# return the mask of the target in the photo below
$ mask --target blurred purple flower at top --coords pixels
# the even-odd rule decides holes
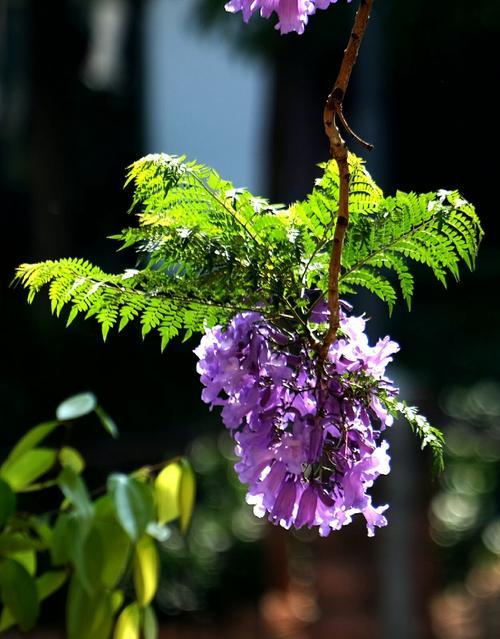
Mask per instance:
[[[279,20],[275,28],[280,30],[282,34],[292,32],[296,32],[302,34],[310,16],[318,9],[325,9],[332,3],[338,2],[336,0],[231,0],[224,6],[228,12],[235,13],[241,10],[244,22],[248,22],[250,18],[256,11],[260,11],[260,15],[265,18],[269,18],[274,11],[277,15]]]

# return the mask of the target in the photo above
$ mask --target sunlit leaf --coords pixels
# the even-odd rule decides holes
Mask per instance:
[[[152,600],[156,592],[158,584],[159,564],[158,550],[154,541],[149,536],[145,535],[138,541],[135,549],[134,568],[134,582],[137,600],[141,606],[148,605]]]
[[[59,461],[62,467],[69,467],[76,473],[81,473],[85,468],[85,461],[80,453],[74,448],[65,446],[60,449],[59,454]]]
[[[154,483],[157,515],[158,523],[165,524],[179,517],[180,513],[179,497],[182,474],[182,467],[177,461],[168,464],[158,475]]]
[[[97,403],[95,395],[89,392],[85,392],[73,396],[65,400],[57,407],[56,412],[57,419],[63,421],[76,419],[91,413],[96,409]]]
[[[55,430],[55,428],[61,425],[61,422],[55,420],[44,423],[37,426],[28,431],[17,443],[12,450],[3,465],[6,469],[10,464],[21,456],[27,451],[33,448]]]
[[[0,469],[0,477],[9,484],[14,491],[20,491],[34,481],[46,473],[54,464],[57,458],[57,454],[55,450],[46,448],[37,448],[26,451],[6,466],[4,464]]]
[[[126,607],[118,617],[114,633],[114,639],[139,639],[140,633],[140,611],[138,605],[134,603]]]

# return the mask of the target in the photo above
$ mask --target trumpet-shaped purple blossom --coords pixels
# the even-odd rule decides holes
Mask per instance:
[[[374,506],[369,491],[377,477],[390,471],[387,441],[380,440],[383,430],[392,424],[392,418],[384,405],[384,397],[393,396],[398,392],[384,375],[386,366],[400,347],[387,337],[370,346],[365,331],[365,319],[348,315],[341,311],[340,338],[331,347],[319,375],[316,355],[300,338],[287,336],[265,321],[260,314],[247,312],[235,316],[227,328],[216,327],[206,332],[195,352],[199,358],[197,368],[204,386],[201,398],[212,406],[222,406],[222,419],[235,440],[238,459],[235,468],[240,480],[248,485],[247,502],[253,505],[256,514],[284,527],[317,527],[322,536],[351,522],[353,516],[359,512],[365,517],[369,537],[375,529],[387,523],[383,514],[387,506]],[[310,320],[323,322],[326,314],[317,312]]]
[[[250,18],[255,12],[259,11],[261,16],[268,19],[274,11],[277,15],[279,20],[275,28],[280,30],[282,34],[292,32],[296,32],[302,34],[310,16],[318,9],[325,9],[332,3],[338,2],[336,0],[231,0],[224,6],[228,12],[235,13],[241,10],[244,22],[248,22]]]

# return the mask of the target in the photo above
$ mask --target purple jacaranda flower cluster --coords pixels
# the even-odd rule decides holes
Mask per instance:
[[[348,315],[341,310],[339,339],[330,347],[326,361],[320,366],[316,354],[303,339],[278,330],[256,312],[238,313],[225,329],[219,326],[207,331],[195,352],[199,359],[197,368],[204,386],[201,399],[212,406],[222,406],[222,419],[235,440],[238,459],[235,468],[241,482],[248,485],[247,502],[253,505],[256,514],[284,527],[318,527],[320,535],[325,536],[351,522],[353,515],[363,513],[369,536],[373,536],[375,528],[386,525],[385,506],[374,507],[369,490],[377,477],[390,471],[389,444],[381,439],[381,432],[394,421],[384,405],[384,398],[395,396],[397,392],[385,375],[385,367],[400,347],[387,336],[370,347],[365,331],[365,318]],[[317,312],[315,321],[324,321],[325,315]]]
[[[255,12],[260,11],[260,15],[265,18],[269,18],[275,11],[279,20],[275,27],[283,34],[291,32],[303,33],[310,15],[314,14],[317,9],[325,9],[331,4],[337,2],[337,0],[231,0],[224,6],[228,12],[235,13],[241,10],[244,22],[248,22],[250,18]]]

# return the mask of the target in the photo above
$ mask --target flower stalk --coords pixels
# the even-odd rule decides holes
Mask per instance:
[[[369,150],[373,147],[352,132],[343,113],[343,102],[348,86],[352,71],[357,59],[360,46],[368,24],[374,0],[361,0],[355,19],[354,24],[341,64],[335,84],[327,99],[323,114],[324,128],[330,144],[330,157],[336,161],[339,169],[339,194],[338,211],[329,264],[328,293],[328,306],[330,314],[329,327],[320,348],[319,355],[320,361],[325,361],[329,348],[336,339],[339,326],[339,281],[343,244],[349,221],[349,192],[350,176],[348,160],[348,148],[339,130],[338,122],[345,127],[347,133],[352,135]]]

